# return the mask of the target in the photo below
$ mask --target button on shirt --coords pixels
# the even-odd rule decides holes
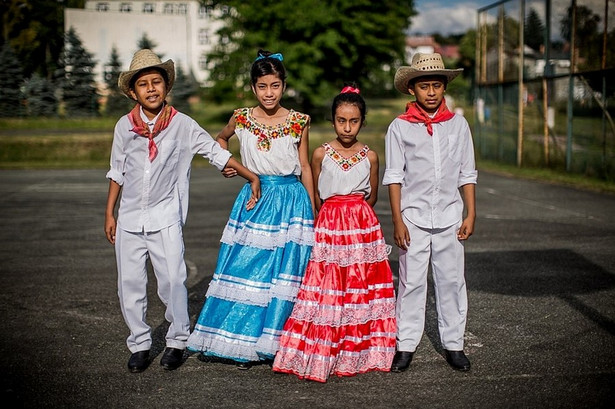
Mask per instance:
[[[463,203],[459,190],[464,184],[477,184],[477,172],[475,168],[474,151],[470,128],[464,117],[456,115],[448,121],[433,123],[433,135],[429,135],[424,123],[413,123],[397,118],[390,124],[386,136],[386,167],[382,185],[401,184],[401,212],[408,220],[419,227],[432,229],[450,227],[462,219]]]
[[[111,154],[110,169],[106,176],[122,186],[121,202],[118,212],[118,227],[129,232],[153,232],[177,223],[185,224],[188,208],[190,168],[194,154],[204,156],[217,169],[222,170],[232,155],[221,147],[213,138],[190,117],[179,112],[173,118],[167,128],[154,138],[158,151],[157,157],[150,163],[148,156],[148,139],[131,131],[132,126],[127,116],[123,116],[116,124]],[[152,129],[158,117],[150,121],[141,110],[141,118]]]

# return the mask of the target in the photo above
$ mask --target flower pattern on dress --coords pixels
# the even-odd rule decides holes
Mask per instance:
[[[296,139],[300,139],[302,135],[303,131],[309,120],[309,116],[291,109],[285,122],[274,126],[270,126],[261,124],[252,117],[252,108],[241,108],[234,111],[234,115],[236,122],[235,128],[246,129],[257,137],[257,146],[260,151],[269,151],[271,148],[271,141],[286,136],[290,136]]]
[[[343,171],[348,171],[355,165],[359,163],[366,158],[369,150],[369,147],[366,145],[359,151],[347,158],[343,156],[338,152],[329,144],[323,144],[326,153]]]

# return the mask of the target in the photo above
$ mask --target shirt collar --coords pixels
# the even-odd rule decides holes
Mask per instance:
[[[147,124],[150,130],[151,133],[160,115],[163,111],[164,107],[164,104],[162,108],[160,111],[154,118],[150,120],[145,114],[141,105],[140,108],[140,115],[143,122]]]

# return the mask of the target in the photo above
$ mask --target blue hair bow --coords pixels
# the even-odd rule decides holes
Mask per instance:
[[[261,54],[259,54],[255,60],[256,61],[266,58],[272,58],[276,59],[280,61],[283,61],[283,55],[280,53],[275,53],[267,56],[265,56]]]

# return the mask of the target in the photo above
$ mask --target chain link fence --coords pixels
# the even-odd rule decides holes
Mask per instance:
[[[525,166],[554,168],[615,181],[615,46],[615,0],[505,0],[480,9],[477,14],[475,100],[475,144],[481,158]]]

